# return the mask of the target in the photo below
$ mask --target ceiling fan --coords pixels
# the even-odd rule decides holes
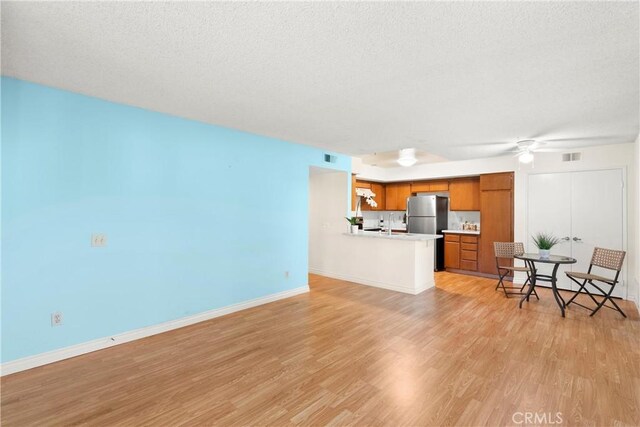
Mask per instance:
[[[498,156],[513,153],[521,163],[531,163],[534,158],[534,153],[539,152],[559,152],[573,149],[572,145],[582,146],[593,145],[593,143],[606,143],[629,142],[629,135],[609,135],[605,136],[594,136],[575,138],[539,138],[521,139],[514,142],[489,142],[459,146],[468,149],[484,147],[495,147],[492,154]]]
[[[534,158],[533,152],[541,147],[546,144],[545,142],[532,140],[521,140],[516,142],[518,152],[514,155],[519,158],[518,159],[520,163],[527,164],[533,162]]]

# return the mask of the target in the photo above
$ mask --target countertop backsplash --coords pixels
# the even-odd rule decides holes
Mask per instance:
[[[362,214],[364,224],[364,228],[377,228],[380,224],[380,218],[384,218],[385,227],[389,217],[389,213],[393,213],[392,229],[406,229],[406,223],[402,222],[406,211],[363,211]],[[448,229],[453,230],[458,230],[462,229],[462,224],[467,221],[472,224],[480,224],[480,211],[449,211],[448,216]]]
[[[388,219],[390,213],[393,214],[392,223],[392,229],[406,229],[406,225],[403,221],[403,218],[406,212],[404,211],[362,211],[363,220],[363,224],[364,228],[376,228],[380,226],[380,218],[383,218],[386,229]]]
[[[466,221],[472,224],[476,224],[480,225],[480,211],[450,211],[448,218],[449,230],[462,230],[462,224]]]

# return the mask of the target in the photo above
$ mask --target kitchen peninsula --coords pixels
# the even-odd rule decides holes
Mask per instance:
[[[355,234],[345,233],[341,236],[339,250],[343,256],[334,257],[335,263],[331,268],[333,277],[361,284],[388,289],[411,294],[418,294],[434,286],[434,251],[436,239],[441,239],[441,235],[398,233],[365,232],[361,231]]]

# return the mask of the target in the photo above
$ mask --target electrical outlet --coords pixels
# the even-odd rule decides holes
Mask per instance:
[[[285,271],[284,276],[287,280],[289,277],[289,271]]]
[[[105,247],[107,244],[107,238],[106,234],[100,233],[95,233],[91,235],[91,246],[94,247]]]
[[[60,312],[55,312],[51,314],[51,325],[52,327],[57,326],[61,326],[63,322],[63,314]]]

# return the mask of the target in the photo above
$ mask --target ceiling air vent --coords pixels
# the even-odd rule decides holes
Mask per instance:
[[[581,158],[581,153],[577,152],[573,153],[566,153],[562,154],[562,161],[564,162],[579,161]]]
[[[336,163],[337,159],[336,155],[324,154],[324,161],[328,163]]]

